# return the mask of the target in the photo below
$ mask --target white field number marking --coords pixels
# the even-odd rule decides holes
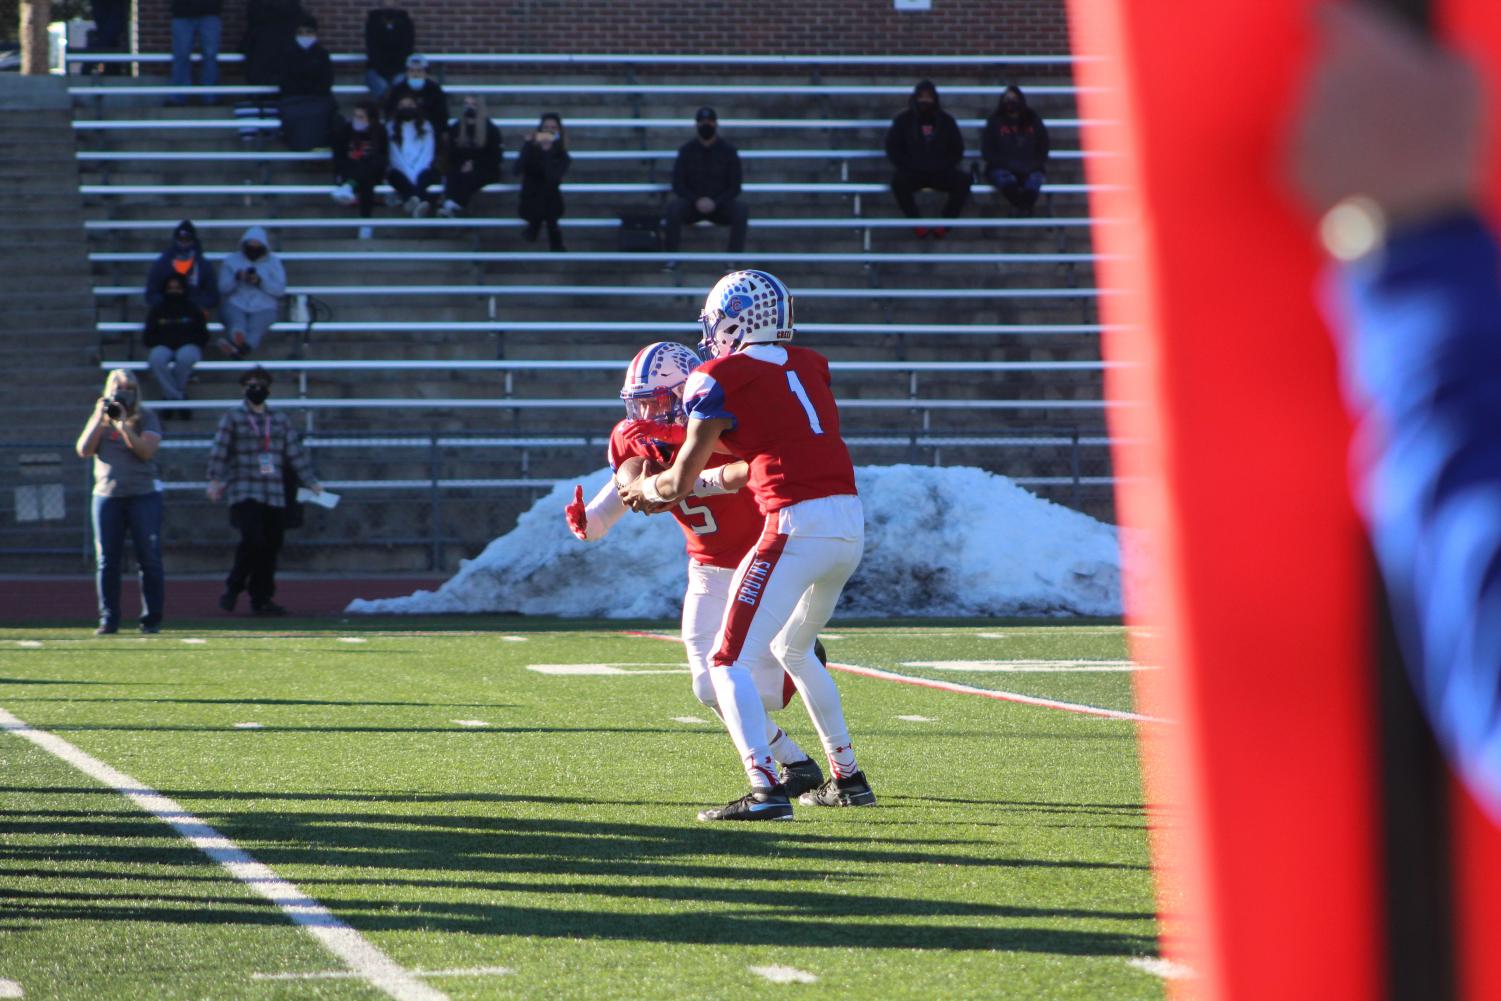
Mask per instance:
[[[900,715],[895,718],[904,721],[918,723],[924,723],[935,722],[930,718],[918,715]]]
[[[1194,971],[1186,965],[1169,959],[1154,957],[1140,957],[1129,960],[1129,965],[1150,974],[1166,979],[1174,980],[1179,979],[1191,979],[1195,977]]]
[[[924,668],[945,671],[1002,673],[1078,673],[1101,672],[1108,673],[1131,672],[1148,668],[1128,660],[1058,660],[1020,659],[1016,660],[979,660],[919,661],[903,662],[903,666]]]
[[[489,722],[480,720],[460,719],[452,720],[453,723],[463,727],[474,728],[481,728],[491,726]]]
[[[39,649],[43,647],[43,642],[34,640],[20,640],[15,642],[18,647],[26,649]]]
[[[529,642],[528,637],[512,635],[508,635],[500,637],[502,641],[519,643],[524,642]]]
[[[789,966],[777,965],[753,966],[747,968],[753,973],[774,983],[785,984],[797,983],[808,984],[816,983],[819,978],[815,975]]]
[[[446,994],[422,982],[410,971],[401,966],[322,905],[244,851],[225,836],[169,798],[85,752],[55,734],[35,729],[0,707],[0,728],[50,753],[96,781],[116,791],[148,813],[172,827],[182,837],[240,881],[278,907],[293,923],[302,927],[336,957],[345,962],[353,974],[397,1001],[449,1001]]]
[[[692,725],[693,724],[706,724],[708,720],[693,716],[677,716],[670,719],[675,722]]]
[[[201,638],[188,637],[181,640],[182,643],[188,645],[206,645],[208,640]]]
[[[338,637],[337,642],[349,644],[364,644],[368,642],[367,638],[359,637]]]
[[[644,670],[624,669],[628,667],[633,668],[641,665],[621,665],[598,663],[588,664],[538,664],[528,665],[527,669],[540,674],[557,676],[650,675],[690,673],[686,666],[669,669],[650,669]]]
[[[0,999],[19,999],[24,997],[24,993],[20,984],[16,981],[5,979],[0,979]]]
[[[258,729],[263,727],[263,724],[256,722],[240,722],[233,724],[234,728],[241,729]]]

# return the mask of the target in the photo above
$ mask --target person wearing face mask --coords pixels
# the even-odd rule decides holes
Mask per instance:
[[[186,399],[188,382],[193,368],[200,360],[208,339],[207,323],[202,311],[188,299],[185,280],[174,273],[167,279],[162,300],[150,310],[143,331],[143,342],[148,351],[148,361],[163,398],[178,401]],[[188,410],[168,410],[163,411],[163,417],[188,417]]]
[[[958,218],[969,196],[971,183],[969,174],[958,167],[964,152],[964,142],[956,120],[941,108],[936,86],[929,80],[922,80],[915,86],[907,109],[895,116],[886,136],[886,153],[894,168],[892,191],[903,214],[909,218],[920,218],[914,195],[918,190],[931,189],[945,192],[948,196],[941,213],[944,218]],[[916,236],[942,238],[947,232],[947,228],[918,226],[915,230]]]
[[[219,605],[225,612],[233,612],[240,592],[248,590],[254,614],[264,616],[286,615],[286,610],[274,602],[276,568],[284,539],[289,475],[312,491],[322,493],[308,453],[291,419],[267,406],[273,376],[259,365],[241,375],[240,382],[244,389],[244,404],[227,412],[219,422],[209,459],[207,497],[214,503],[224,500],[229,506],[231,524],[240,532],[240,539]]]
[[[438,214],[451,218],[466,210],[473,195],[486,185],[498,181],[501,175],[502,149],[499,129],[489,118],[483,96],[471,94],[464,97],[463,112],[448,131],[449,163],[444,186],[444,200]]]
[[[159,255],[149,271],[144,291],[145,302],[148,307],[154,307],[162,301],[167,278],[175,274],[185,281],[188,298],[203,311],[205,317],[219,305],[220,295],[216,270],[204,255],[194,224],[185,218],[176,226],[171,244]]]
[[[330,54],[319,44],[317,19],[304,13],[299,19],[295,37],[295,47],[287,51],[279,80],[280,95],[279,108],[283,137],[290,149],[305,150],[329,145],[330,128],[336,109],[332,93],[334,76]]]
[[[435,135],[445,136],[450,117],[448,99],[443,87],[428,74],[429,64],[425,56],[414,53],[406,59],[406,72],[390,87],[385,96],[385,110],[388,119],[392,118],[400,103],[409,98],[413,101]]]
[[[389,167],[386,178],[394,190],[396,199],[413,218],[426,217],[432,208],[427,188],[441,179],[442,175],[436,166],[437,146],[436,135],[429,123],[422,115],[414,98],[406,97],[397,104],[394,117],[388,126],[389,140]]]
[[[224,355],[237,359],[257,350],[266,332],[275,320],[286,289],[286,275],[281,260],[270,251],[266,230],[259,225],[249,227],[241,238],[240,249],[224,258],[219,271],[220,292],[225,296],[220,310],[226,334],[218,343]]]
[[[706,219],[716,224],[730,227],[728,251],[739,254],[744,251],[748,222],[748,209],[739,198],[742,182],[741,162],[736,148],[718,134],[717,112],[711,107],[701,107],[695,115],[697,137],[680,146],[675,163],[672,191],[665,213],[665,248],[669,251],[679,250],[682,227]]]
[[[382,123],[378,105],[372,100],[362,100],[356,106],[349,120],[340,120],[334,136],[332,151],[335,180],[334,200],[343,205],[358,205],[360,218],[371,218],[375,199],[375,188],[385,176],[388,166],[388,136]],[[369,239],[372,235],[371,226],[365,225],[359,229],[360,239]]]
[[[542,115],[536,131],[525,138],[515,168],[521,184],[517,213],[527,222],[522,235],[528,242],[535,241],[542,226],[546,225],[550,250],[560,253],[564,248],[558,221],[564,213],[564,202],[561,190],[561,183],[571,163],[560,115],[554,111]]]
[[[985,177],[1010,204],[1017,215],[1031,215],[1045,179],[1045,172],[1049,151],[1048,131],[1040,116],[1028,106],[1020,87],[1011,84],[1003,93],[993,113],[987,118],[981,138]]]
[[[130,372],[119,368],[108,373],[102,394],[75,445],[78,457],[93,460],[92,528],[95,540],[99,621],[96,636],[118,633],[120,614],[120,580],[125,534],[130,533],[140,574],[142,605],[140,628],[146,634],[159,633],[164,609],[164,571],[161,553],[163,491],[153,460],[162,438],[160,423],[154,414],[141,408],[138,383]]]

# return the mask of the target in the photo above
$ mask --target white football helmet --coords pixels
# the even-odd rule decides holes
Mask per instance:
[[[726,356],[748,344],[789,342],[794,334],[793,299],[785,284],[768,272],[756,270],[742,270],[729,273],[720,279],[708,294],[700,319],[704,333],[698,351],[706,360]]]
[[[633,358],[627,368],[620,396],[625,402],[627,416],[633,420],[641,419],[668,422],[682,422],[685,417],[682,404],[683,386],[689,375],[701,362],[698,356],[686,346],[675,342],[655,342],[642,348]]]

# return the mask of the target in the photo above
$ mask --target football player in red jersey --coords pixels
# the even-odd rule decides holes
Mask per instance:
[[[738,566],[710,672],[723,718],[742,755],[752,791],[725,806],[700,812],[700,820],[770,820],[791,818],[791,801],[779,784],[765,737],[764,711],[749,670],[770,651],[797,683],[822,741],[833,775],[823,786],[800,795],[804,805],[873,806],[875,795],[857,764],[836,686],[809,652],[863,554],[864,524],[852,463],[842,437],[826,359],[818,353],[790,345],[794,333],[792,297],[783,282],[763,271],[749,270],[728,273],[710,291],[700,318],[705,332],[701,352],[709,359],[689,376],[683,396],[689,420],[684,441],[668,470],[641,478],[622,491],[627,505],[647,510],[687,498],[717,449],[726,449],[748,463],[748,487],[765,519],[760,539]]]
[[[763,520],[750,493],[739,489],[746,482],[746,465],[723,453],[712,457],[694,492],[668,509],[684,532],[688,555],[688,584],[683,603],[681,633],[688,657],[695,697],[722,717],[708,669],[737,565],[760,536]],[[584,542],[603,538],[625,510],[617,491],[617,481],[625,482],[627,460],[638,458],[666,465],[684,438],[683,384],[701,361],[688,347],[672,342],[656,342],[641,349],[627,367],[621,395],[628,415],[612,429],[607,452],[608,464],[616,474],[586,506],[580,485],[565,512],[571,531]],[[822,771],[795,742],[767,717],[766,739],[780,768],[779,780],[791,792],[817,789],[823,781]],[[749,672],[766,711],[784,709],[796,689],[782,665],[768,653]]]

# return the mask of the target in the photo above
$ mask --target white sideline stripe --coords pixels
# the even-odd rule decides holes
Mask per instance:
[[[263,724],[251,721],[249,722],[238,722],[233,724],[234,728],[241,729],[256,729],[263,728]]]
[[[925,668],[944,671],[968,672],[1009,673],[1116,673],[1151,669],[1145,665],[1141,665],[1129,660],[1016,659],[1012,660],[955,660],[902,662],[902,666]]]
[[[1179,979],[1193,979],[1196,975],[1192,969],[1186,965],[1167,959],[1155,957],[1138,957],[1128,961],[1129,965],[1150,974],[1166,979],[1174,980]]]
[[[587,663],[585,664],[535,664],[526,666],[528,670],[541,674],[561,676],[572,675],[576,676],[623,675],[652,675],[689,673],[688,667],[679,667],[668,669],[628,670],[616,665],[600,663]],[[627,665],[633,667],[638,665]]]
[[[693,716],[676,716],[671,718],[672,721],[685,724],[706,724],[708,720]]]
[[[21,648],[32,649],[37,649],[42,648],[44,644],[40,641],[32,640],[21,640],[16,641],[16,645]]]
[[[0,979],[0,999],[18,999],[24,997],[24,993],[20,984],[16,981],[5,979]]]
[[[364,644],[368,642],[367,638],[357,637],[339,637],[336,642],[351,644]]]
[[[53,734],[36,729],[0,707],[0,728],[32,743],[127,798],[148,813],[172,827],[177,833],[240,881],[278,907],[293,923],[304,928],[326,949],[349,966],[353,974],[397,1001],[449,1001],[447,995],[425,984],[323,906],[244,851],[225,836],[165,796]]]
[[[774,983],[784,984],[795,983],[811,984],[818,981],[818,976],[789,966],[777,965],[748,967],[749,971]]]
[[[900,715],[895,718],[903,721],[921,723],[934,722],[934,719],[919,715]]]
[[[460,726],[472,728],[481,728],[491,726],[489,722],[481,720],[463,719],[456,719],[451,722]]]
[[[302,973],[255,973],[251,975],[251,980],[262,981],[336,980],[341,979],[356,979],[359,975],[351,971],[334,970]],[[509,975],[515,972],[512,968],[500,966],[411,971],[414,976],[426,978],[437,977],[468,977]]]

